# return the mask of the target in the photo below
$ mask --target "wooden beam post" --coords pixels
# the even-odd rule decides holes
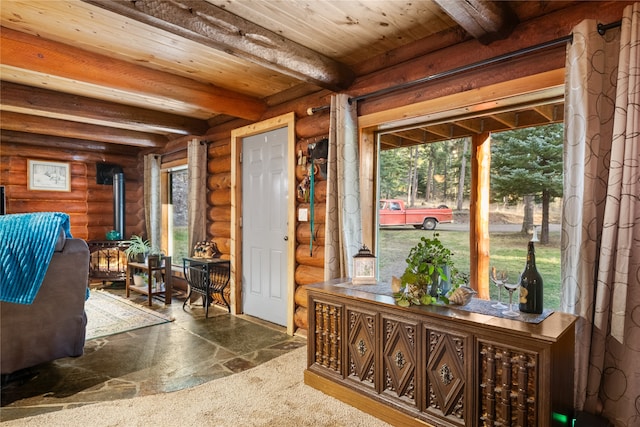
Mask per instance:
[[[472,159],[470,235],[470,245],[471,265],[477,267],[470,270],[471,287],[478,291],[478,298],[489,299],[489,257],[490,253],[489,236],[489,205],[490,183],[490,162],[491,158],[490,147],[490,133],[484,133],[472,136]]]

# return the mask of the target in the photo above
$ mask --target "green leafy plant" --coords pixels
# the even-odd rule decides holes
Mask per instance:
[[[141,236],[136,235],[132,235],[129,241],[129,246],[125,250],[125,255],[127,255],[128,259],[134,259],[142,256],[143,259],[146,254],[151,253],[151,246],[148,240],[143,239]]]
[[[429,305],[439,301],[448,304],[447,294],[462,285],[468,283],[468,278],[458,272],[453,263],[453,253],[438,239],[439,233],[434,233],[433,238],[422,237],[417,245],[412,247],[406,260],[407,266],[401,278],[402,288],[394,296],[398,305],[402,306],[417,305]],[[448,288],[450,284],[452,289],[443,289],[440,284],[444,284]]]

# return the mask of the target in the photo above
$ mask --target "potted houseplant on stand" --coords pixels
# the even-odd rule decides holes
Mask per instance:
[[[137,235],[132,235],[129,241],[129,245],[124,251],[128,260],[140,263],[147,263],[152,268],[160,266],[162,261],[163,255],[161,251],[151,246],[150,242]],[[147,286],[149,278],[146,272],[140,271],[133,275],[134,286]],[[154,285],[163,278],[157,270],[153,274],[152,284]]]
[[[151,250],[151,246],[148,240],[143,239],[141,236],[136,235],[132,235],[129,241],[129,246],[124,250],[127,259],[136,262],[144,262],[147,255]]]
[[[437,303],[450,304],[450,298],[454,297],[451,302],[464,305],[476,292],[467,286],[468,280],[468,275],[460,273],[454,266],[452,252],[441,243],[436,232],[432,238],[422,237],[419,243],[411,249],[406,260],[407,266],[401,278],[401,290],[394,294],[397,304],[401,306],[418,305],[426,305]]]

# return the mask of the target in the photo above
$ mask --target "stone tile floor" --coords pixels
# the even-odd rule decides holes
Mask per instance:
[[[176,318],[172,322],[87,341],[84,355],[77,358],[65,358],[29,369],[9,379],[3,378],[1,394],[0,422],[92,403],[174,391],[190,387],[251,368],[307,344],[304,336],[287,336],[285,328],[247,316],[232,316],[224,308],[210,307],[208,320],[204,316],[200,298],[183,312],[184,293],[174,297],[171,305],[165,306],[161,300],[154,300],[153,309]],[[146,304],[146,296],[131,295],[130,300],[142,304]],[[105,289],[124,297],[124,289],[113,286]]]

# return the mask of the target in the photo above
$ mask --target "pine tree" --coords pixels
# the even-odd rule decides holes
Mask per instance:
[[[499,199],[506,198],[512,201],[532,195],[543,204],[542,228],[539,241],[545,244],[549,242],[549,205],[553,198],[562,196],[563,180],[562,154],[563,150],[563,124],[553,124],[545,126],[508,131],[492,135],[491,188],[494,198]],[[528,231],[533,224],[523,224],[523,228]]]

